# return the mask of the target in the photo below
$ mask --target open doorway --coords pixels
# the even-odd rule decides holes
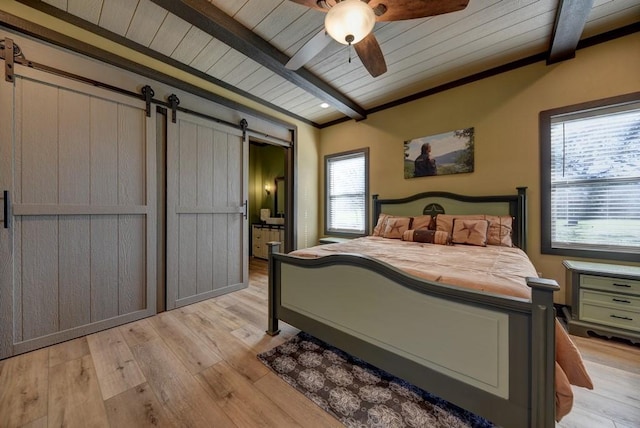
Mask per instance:
[[[284,251],[288,246],[286,240],[288,224],[288,220],[285,215],[289,202],[287,196],[287,170],[286,166],[287,148],[250,139],[249,156],[248,201],[249,237],[250,241],[249,250],[250,260],[257,262],[249,264],[250,270],[262,261],[266,261],[268,257],[268,251],[267,242],[276,241],[281,242],[280,251]]]

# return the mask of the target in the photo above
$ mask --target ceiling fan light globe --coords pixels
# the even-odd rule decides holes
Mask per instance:
[[[338,3],[328,11],[325,20],[325,28],[328,34],[338,42],[346,45],[358,43],[372,31],[374,26],[376,17],[372,8],[360,0],[345,0]]]

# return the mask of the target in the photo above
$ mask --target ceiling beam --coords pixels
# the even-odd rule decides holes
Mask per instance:
[[[548,65],[576,57],[575,56],[576,49],[588,17],[593,5],[594,0],[560,0],[557,11],[550,45],[547,58]]]
[[[206,0],[150,0],[153,2],[250,58],[323,101],[328,103],[341,112],[354,119],[361,120],[366,118],[366,110],[340,92],[305,69],[300,69],[296,71],[286,69],[284,65],[291,59],[265,40],[248,29],[221,10]]]
[[[273,117],[247,106],[175,77],[171,74],[166,74],[155,69],[151,68],[79,40],[0,10],[0,28],[6,28],[45,42],[52,44],[131,72],[195,95],[233,110],[249,114],[269,122],[286,127],[292,127],[289,122]],[[256,97],[255,101],[316,127],[320,125],[299,116],[294,116],[291,112],[287,112]],[[173,59],[157,53],[156,59],[172,64]],[[216,84],[222,84],[213,81],[211,76],[202,74],[201,78]],[[183,65],[182,70],[193,73],[201,73],[194,69],[188,69]],[[250,97],[252,95],[236,89],[241,96]],[[79,20],[76,25],[87,21]],[[108,38],[107,33],[101,35]],[[50,6],[41,2],[43,6]],[[58,9],[50,5],[51,9]],[[28,52],[24,54],[28,57]]]

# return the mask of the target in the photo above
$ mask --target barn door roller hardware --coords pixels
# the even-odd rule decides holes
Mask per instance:
[[[14,63],[26,63],[26,61],[19,46],[13,42],[12,38],[6,38],[0,41],[0,57],[5,60],[5,79],[7,82],[14,83]]]
[[[243,118],[240,122],[240,127],[242,131],[243,135],[243,139],[246,139],[247,130],[248,128],[248,124],[247,120]]]
[[[146,116],[149,117],[151,116],[151,104],[154,94],[155,94],[153,90],[149,85],[145,85],[141,90],[146,106]]]
[[[12,39],[6,39],[4,44],[5,58],[5,80],[8,82],[13,83],[14,79],[13,73],[14,63],[14,47]]]
[[[169,107],[171,108],[172,112],[172,123],[176,123],[177,117],[176,119],[176,114],[177,108],[180,103],[180,101],[176,94],[172,94],[168,97]]]

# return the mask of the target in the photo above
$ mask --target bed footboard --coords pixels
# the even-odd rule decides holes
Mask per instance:
[[[268,335],[278,334],[278,320],[284,321],[424,389],[505,427],[515,426],[554,427],[555,398],[554,393],[555,355],[553,293],[559,288],[554,281],[530,277],[527,282],[532,288],[532,300],[496,296],[427,281],[406,274],[385,263],[361,255],[343,254],[313,259],[303,259],[278,253],[279,243],[269,243],[269,306]]]

